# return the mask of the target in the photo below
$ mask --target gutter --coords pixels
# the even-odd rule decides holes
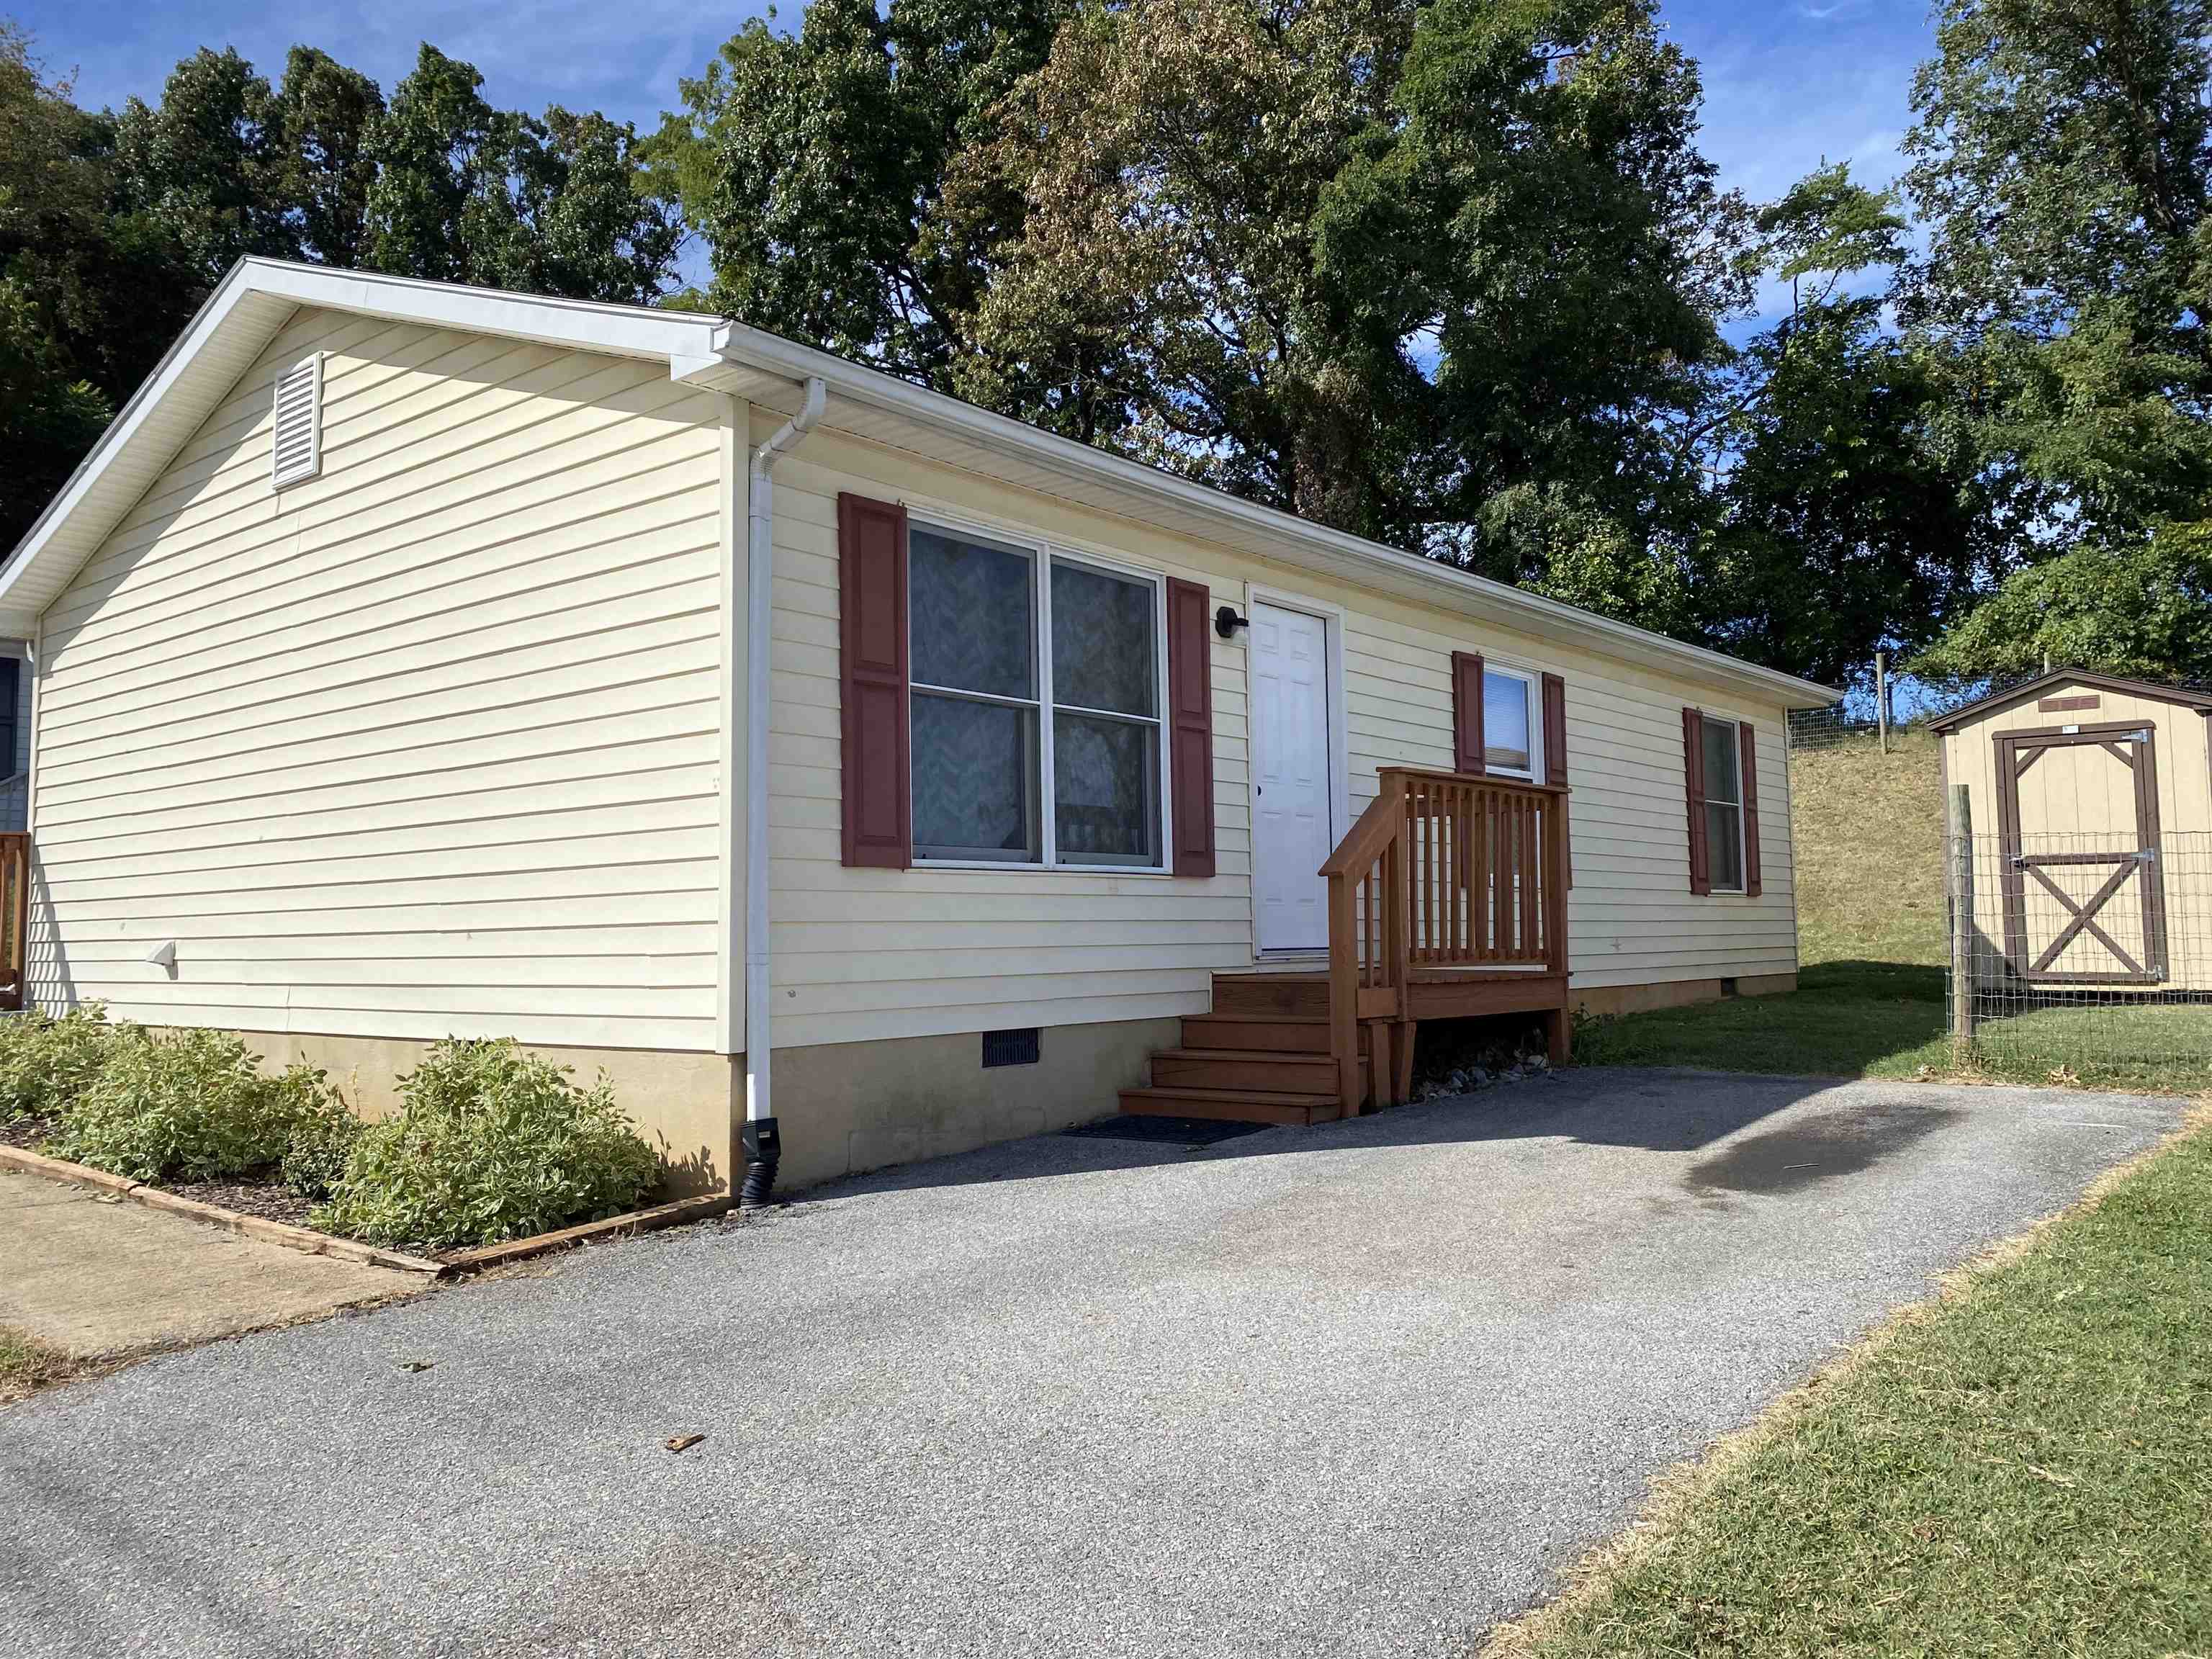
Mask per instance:
[[[771,1089],[771,954],[769,944],[769,738],[771,703],[771,647],[774,511],[772,472],[775,461],[795,448],[820,419],[827,398],[824,380],[813,374],[806,381],[799,411],[751,452],[748,471],[748,551],[746,630],[745,854],[744,1066],[745,1118],[740,1139],[745,1170],[739,1200],[741,1209],[758,1209],[769,1203],[780,1162],[780,1140]]]

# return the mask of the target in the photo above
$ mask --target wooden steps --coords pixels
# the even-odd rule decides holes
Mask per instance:
[[[1158,1115],[1300,1126],[1332,1120],[1340,1115],[1334,1094],[1327,1097],[1243,1090],[1146,1087],[1121,1091],[1122,1111],[1133,1115]]]
[[[1328,1050],[1327,981],[1322,975],[1216,975],[1212,987],[1212,1012],[1182,1019],[1181,1046],[1155,1052],[1151,1058],[1149,1086],[1122,1091],[1120,1100],[1126,1113],[1296,1125],[1330,1121],[1340,1115],[1338,1068]]]

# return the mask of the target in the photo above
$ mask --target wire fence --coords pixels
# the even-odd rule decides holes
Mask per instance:
[[[1838,701],[1822,708],[1790,710],[1787,720],[1788,744],[1792,752],[1820,752],[1856,744],[1873,746],[1881,743],[1884,726],[1878,711],[1880,698],[1868,684],[1861,684]],[[1940,687],[1908,677],[1893,677],[1881,687],[1891,705],[1887,732],[1893,746],[1904,737],[1944,719],[1960,708],[2007,689],[2033,676],[2020,674],[1961,687]]]
[[[1954,1062],[1964,1069],[2015,1079],[2109,1085],[2212,1087],[2212,831],[2139,831],[2132,826],[2099,833],[1948,836],[1946,871],[1948,911],[1948,1011]]]

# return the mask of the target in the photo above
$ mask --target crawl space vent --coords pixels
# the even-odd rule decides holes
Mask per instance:
[[[321,382],[321,357],[318,353],[280,374],[275,386],[272,453],[272,486],[276,489],[318,476],[319,470],[319,409]]]
[[[1040,1055],[1040,1032],[1038,1027],[986,1032],[982,1036],[982,1066],[986,1068],[1038,1063]]]

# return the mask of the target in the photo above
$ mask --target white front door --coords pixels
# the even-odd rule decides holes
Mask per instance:
[[[1261,951],[1322,950],[1328,945],[1325,884],[1318,872],[1334,848],[1326,624],[1321,617],[1255,602],[1250,606],[1249,678],[1252,700],[1253,853],[1258,945]]]

